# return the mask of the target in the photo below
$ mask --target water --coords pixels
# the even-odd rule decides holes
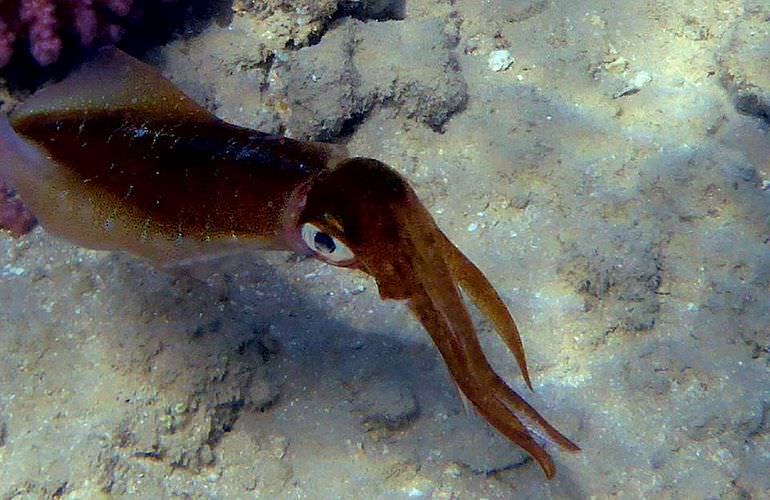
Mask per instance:
[[[559,472],[548,483],[536,465],[465,409],[430,339],[399,303],[379,301],[375,283],[365,276],[281,254],[245,255],[167,275],[127,256],[77,249],[38,230],[20,241],[0,236],[0,353],[1,492],[6,496],[94,498],[103,491],[126,497],[267,498],[470,498],[697,497],[768,496],[769,317],[768,181],[770,145],[762,112],[769,99],[767,6],[751,1],[693,2],[413,1],[386,22],[339,19],[326,27],[321,14],[335,9],[334,2],[313,2],[312,9],[269,14],[245,10],[227,26],[214,24],[188,40],[173,42],[150,55],[178,85],[225,119],[269,131],[287,130],[292,136],[344,140],[353,154],[381,159],[405,174],[447,235],[489,276],[519,322],[536,393],[527,391],[509,354],[482,325],[485,347],[497,370],[552,423],[584,449],[578,456],[550,448]],[[508,49],[515,62],[501,72],[489,69],[489,54]],[[314,26],[322,31],[317,44],[303,50],[283,49],[288,36],[304,46]]]

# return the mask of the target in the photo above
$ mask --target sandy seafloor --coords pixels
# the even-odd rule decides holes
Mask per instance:
[[[476,416],[467,414],[430,339],[400,303],[382,302],[368,277],[279,253],[241,256],[194,266],[188,274],[166,275],[129,256],[84,250],[52,238],[41,227],[20,241],[0,234],[0,493],[3,498],[714,498],[770,498],[770,4],[760,0],[574,1],[432,0],[325,2],[236,2],[210,23],[144,57],[221,118],[268,131],[346,143],[353,154],[379,158],[405,174],[446,233],[491,279],[519,322],[536,391],[527,391],[510,356],[477,315],[490,359],[517,391],[584,450],[575,456],[551,448],[559,472],[547,482],[538,466]],[[508,50],[514,60],[508,69],[493,71],[488,62],[493,50]]]

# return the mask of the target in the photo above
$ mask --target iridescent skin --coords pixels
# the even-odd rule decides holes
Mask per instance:
[[[500,378],[487,362],[459,289],[464,290],[514,354],[528,387],[532,388],[523,348],[514,319],[486,277],[446,238],[402,175],[375,159],[349,158],[342,147],[274,136],[225,123],[203,109],[148,66],[117,50],[104,50],[97,58],[63,81],[38,92],[0,124],[0,175],[13,185],[47,231],[85,247],[125,251],[165,267],[221,254],[252,249],[283,249],[314,256],[335,265],[361,270],[375,278],[382,299],[404,300],[434,340],[460,390],[478,412],[501,433],[533,455],[549,479],[555,475],[555,465],[543,446],[547,440],[570,452],[580,449],[556,430]],[[349,251],[342,260],[327,251],[330,247]],[[308,241],[302,229],[312,227],[316,239]]]

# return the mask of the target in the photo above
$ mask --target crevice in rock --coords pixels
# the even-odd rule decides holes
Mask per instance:
[[[213,447],[220,441],[223,435],[232,430],[233,426],[238,419],[240,415],[245,403],[243,399],[236,400],[218,405],[214,408],[211,417],[211,426],[206,443]]]
[[[335,18],[350,17],[363,21],[368,21],[403,20],[405,16],[406,3],[405,0],[379,0],[357,1],[348,0],[340,2]]]
[[[758,94],[750,92],[738,94],[735,99],[735,108],[739,113],[751,116],[762,120],[765,124],[770,125],[770,103],[761,98]]]

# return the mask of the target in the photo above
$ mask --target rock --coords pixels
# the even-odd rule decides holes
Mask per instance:
[[[251,434],[241,431],[234,431],[224,436],[217,449],[221,455],[223,470],[221,481],[227,485],[232,485],[254,494],[275,496],[280,493],[293,475],[293,469],[291,465],[283,461],[288,441],[285,436],[270,436],[266,449],[261,449]]]
[[[279,43],[283,45],[290,43],[296,47],[307,45],[313,37],[323,31],[325,25],[338,8],[339,0],[302,0],[289,2],[282,0],[255,1],[251,0],[235,0],[232,4],[232,9],[237,17],[244,17],[255,23],[259,28],[261,36],[255,38],[263,41],[268,39],[267,46],[274,48]]]
[[[615,99],[637,93],[652,81],[652,75],[646,71],[639,71],[630,78],[622,89],[614,94],[612,95]]]
[[[645,71],[639,71],[629,82],[632,87],[640,89],[651,82],[653,78],[649,72]]]
[[[617,74],[622,73],[625,71],[629,64],[628,60],[621,56],[605,63],[604,66],[606,71]]]
[[[506,71],[515,61],[515,60],[509,50],[495,50],[490,53],[488,59],[488,65],[490,69],[496,72]]]
[[[376,106],[393,106],[403,111],[409,117],[434,128],[441,128],[452,115],[463,107],[467,98],[465,82],[458,72],[452,52],[455,39],[444,32],[443,24],[437,20],[393,21],[364,23],[350,19],[327,33],[318,45],[298,50],[286,67],[277,68],[278,80],[288,82],[286,92],[291,112],[288,125],[288,133],[297,138],[321,140],[331,140],[359,121]],[[382,51],[382,46],[391,46],[394,50]]]
[[[349,121],[366,110],[367,104],[357,90],[361,83],[359,73],[353,65],[352,58],[359,21],[349,21],[328,32],[317,45],[301,49],[294,54],[288,66],[277,68],[278,79],[287,82],[286,94],[291,112],[288,122],[287,134],[297,138],[308,139],[329,140],[337,136]]]
[[[361,76],[362,85],[358,92],[364,100],[374,99],[375,103],[390,104],[403,110],[408,116],[435,129],[440,129],[454,113],[462,109],[467,99],[467,88],[457,66],[453,53],[456,41],[454,36],[446,32],[443,23],[437,19],[408,21],[390,21],[379,23],[369,23],[360,27],[358,42],[353,61]],[[392,47],[392,50],[382,51],[383,46]]]
[[[759,11],[754,15],[748,17],[738,25],[730,39],[721,52],[718,59],[721,67],[721,81],[724,86],[733,96],[735,107],[738,112],[756,117],[770,123],[770,73],[768,69],[770,65],[770,33],[767,29],[766,15]]]

